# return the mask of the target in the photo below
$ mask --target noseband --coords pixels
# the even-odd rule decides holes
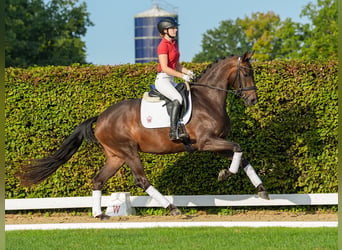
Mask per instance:
[[[242,66],[240,65],[241,57],[238,57],[238,61],[237,72],[233,82],[233,86],[237,79],[238,81],[239,79],[239,89],[237,90],[229,90],[213,86],[204,84],[194,83],[190,83],[190,85],[198,86],[202,86],[217,90],[224,91],[228,93],[229,91],[233,92],[238,95],[240,95],[245,91],[255,90],[256,92],[257,88],[256,85],[255,85],[245,88],[242,87],[242,81],[240,75],[240,68],[245,68],[251,70],[251,68],[249,67]]]

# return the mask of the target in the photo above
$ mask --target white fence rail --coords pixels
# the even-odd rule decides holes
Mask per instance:
[[[242,206],[284,206],[307,205],[338,205],[338,193],[326,193],[324,194],[278,194],[270,195],[270,200],[265,200],[260,198],[256,195],[197,195],[165,196],[169,201],[179,207],[219,207]],[[91,195],[86,197],[73,197],[51,198],[37,198],[15,199],[5,199],[5,210],[23,210],[46,209],[57,209],[80,208],[88,208],[92,207],[92,199]],[[130,196],[130,202],[132,207],[162,207],[154,200],[148,196]],[[110,201],[110,196],[103,196],[102,198],[101,207],[107,207]]]

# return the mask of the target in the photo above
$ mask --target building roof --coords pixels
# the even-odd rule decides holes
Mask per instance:
[[[135,17],[147,17],[170,16],[177,16],[177,14],[175,13],[171,13],[166,11],[162,9],[157,5],[156,5],[152,8],[148,10],[137,14]]]

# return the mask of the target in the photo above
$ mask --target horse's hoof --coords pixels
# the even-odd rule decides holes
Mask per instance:
[[[267,191],[260,191],[262,192],[258,192],[259,197],[263,199],[270,200],[269,195]]]
[[[264,184],[260,184],[259,186],[258,184],[257,190],[258,188],[258,193],[259,197],[263,199],[270,200],[268,192],[264,186],[262,185]]]
[[[168,206],[169,210],[169,214],[173,216],[181,215],[181,214],[180,210],[174,205],[172,204]]]
[[[105,214],[101,213],[101,214],[95,217],[96,218],[100,218],[101,222],[103,220],[109,220],[110,216],[109,216]]]
[[[170,212],[170,215],[174,216],[181,215],[181,213],[179,209],[178,208],[174,208],[176,209],[172,209]]]
[[[228,169],[225,169],[221,170],[218,176],[218,181],[222,181],[228,179],[232,174]]]

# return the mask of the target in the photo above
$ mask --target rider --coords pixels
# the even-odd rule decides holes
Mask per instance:
[[[180,55],[176,39],[178,28],[178,24],[174,18],[163,18],[158,24],[158,30],[162,39],[157,49],[158,57],[158,73],[155,82],[155,86],[158,91],[172,101],[172,108],[170,118],[170,140],[177,140],[181,138],[187,137],[187,133],[180,133],[177,137],[177,131],[182,102],[183,102],[182,97],[175,87],[177,85],[174,81],[174,77],[180,78],[187,82],[194,78],[194,73],[182,66],[179,62]]]

